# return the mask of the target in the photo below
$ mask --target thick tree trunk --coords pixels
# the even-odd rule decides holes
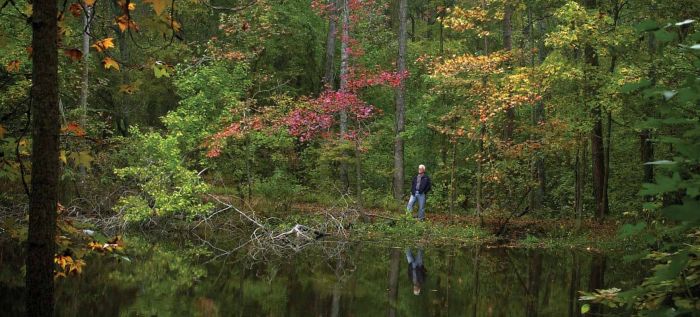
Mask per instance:
[[[58,99],[57,4],[56,0],[35,0],[33,4],[32,29],[33,38],[31,109],[33,125],[32,134],[32,157],[31,190],[29,208],[29,223],[27,243],[26,274],[26,310],[28,316],[54,316],[54,291],[53,272],[55,247],[56,216],[58,193],[59,163],[59,133],[60,129]]]
[[[405,81],[402,80],[400,84],[396,89],[395,110],[395,128],[394,151],[394,172],[393,178],[394,198],[399,202],[403,196],[404,178],[404,141],[401,134],[404,132],[405,118]],[[403,74],[406,70],[406,52],[407,30],[406,31],[407,0],[399,0],[399,25],[398,42],[399,46],[397,60],[397,71]]]
[[[337,20],[337,0],[329,0],[329,4],[331,9],[328,15],[329,20],[329,24],[326,42],[325,63],[323,82],[324,88],[330,89],[334,89],[334,62],[336,46]]]
[[[588,95],[587,100],[594,103],[590,109],[591,118],[593,122],[593,127],[590,134],[593,178],[593,186],[595,202],[595,216],[598,221],[602,221],[608,210],[607,195],[607,191],[605,187],[605,154],[602,123],[602,110],[600,104],[594,100],[597,92],[596,88],[588,82],[586,92]],[[595,71],[599,66],[598,56],[594,48],[589,45],[584,48],[584,56],[586,64],[588,64],[590,71]],[[585,4],[588,9],[594,9],[597,7],[596,0],[586,0]]]

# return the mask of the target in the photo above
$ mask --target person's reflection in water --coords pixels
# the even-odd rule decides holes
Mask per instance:
[[[406,248],[406,256],[408,263],[408,275],[413,285],[413,291],[414,295],[419,295],[421,291],[421,288],[425,281],[426,270],[424,266],[423,259],[424,252],[422,248],[418,248],[416,253],[414,254],[410,248]]]

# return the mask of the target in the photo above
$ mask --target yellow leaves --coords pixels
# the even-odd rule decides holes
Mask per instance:
[[[479,25],[489,22],[488,12],[480,7],[476,7],[471,9],[463,9],[457,6],[456,7],[447,9],[448,14],[442,21],[443,25],[456,31],[463,31],[477,29]]]
[[[86,170],[90,170],[91,166],[91,164],[94,160],[95,159],[91,156],[89,151],[81,151],[79,152],[71,152],[68,157],[68,159],[72,160],[76,166],[80,167],[81,166],[85,168]]]
[[[131,95],[135,93],[139,90],[138,86],[134,84],[123,84],[119,86],[119,92],[122,93]]]
[[[124,249],[124,243],[121,236],[117,235],[111,240],[104,244],[94,241],[88,243],[88,248],[94,251],[102,252],[106,252],[121,251]]]
[[[12,73],[18,72],[20,67],[20,63],[19,60],[12,60],[14,61],[10,61],[5,67],[6,71]]]
[[[161,15],[165,10],[168,6],[170,2],[166,0],[144,0],[145,3],[150,3],[152,7],[157,15]]]
[[[78,49],[65,49],[64,51],[64,55],[68,56],[72,61],[76,62],[82,59],[83,55],[82,51]]]
[[[116,70],[117,71],[121,70],[120,69],[120,67],[117,61],[110,57],[105,57],[102,62],[104,68],[108,70],[109,69],[111,68]]]
[[[65,255],[56,255],[54,258],[54,263],[60,267],[61,271],[54,271],[54,278],[64,277],[68,274],[79,274],[83,271],[83,267],[87,264],[81,259],[74,260],[71,256]]]
[[[91,7],[94,6],[94,5],[96,1],[97,0],[84,0],[84,2],[86,5]]]
[[[169,28],[171,28],[173,32],[177,32],[176,33],[181,31],[182,27],[180,23],[170,17],[166,17],[166,22]]]
[[[481,76],[489,74],[495,74],[504,72],[499,66],[511,58],[510,53],[504,52],[498,52],[486,56],[482,55],[478,55],[466,54],[446,59],[433,65],[433,75],[454,76],[461,73],[468,73],[473,76]]]
[[[139,29],[138,25],[127,15],[125,14],[116,18],[116,23],[121,32],[125,32],[128,29],[135,30],[133,31],[138,31]]]
[[[95,48],[98,52],[102,52],[110,48],[114,48],[113,38],[109,37],[98,41],[94,43],[91,47]]]
[[[63,164],[67,164],[67,158],[65,150],[61,150],[59,154],[59,159]]]
[[[128,5],[128,7],[125,0],[120,0],[116,2],[122,10],[122,11],[126,12],[127,11],[134,11],[136,6],[137,5],[133,2],[129,2]]]

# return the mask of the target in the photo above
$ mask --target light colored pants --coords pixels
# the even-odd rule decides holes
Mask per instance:
[[[420,220],[424,220],[425,216],[425,207],[426,197],[425,193],[423,194],[419,194],[415,193],[411,195],[411,196],[407,206],[407,212],[412,214],[412,210],[414,205],[416,201],[417,200],[419,204],[419,208],[418,217]]]

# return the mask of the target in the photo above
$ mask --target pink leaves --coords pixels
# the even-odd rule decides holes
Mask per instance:
[[[333,123],[333,116],[330,114],[315,111],[309,109],[299,108],[293,110],[288,116],[285,121],[291,135],[298,137],[300,141],[304,142],[329,129]]]
[[[407,71],[402,73],[382,71],[376,74],[370,74],[366,72],[358,72],[352,67],[348,74],[347,90],[343,91],[327,90],[321,93],[317,98],[309,100],[308,107],[294,109],[283,121],[292,136],[298,137],[300,141],[305,142],[319,136],[327,136],[330,129],[336,124],[337,118],[341,112],[345,111],[350,119],[360,122],[370,119],[379,113],[379,109],[361,99],[358,94],[361,89],[374,86],[381,86],[398,87],[408,75]],[[340,136],[348,139],[355,139],[362,134],[355,131],[349,131],[346,135]]]
[[[378,74],[370,74],[364,73],[356,74],[354,69],[350,69],[349,76],[357,79],[348,80],[348,87],[352,90],[358,90],[366,87],[386,85],[395,88],[399,86],[404,79],[408,77],[408,71],[400,72],[392,72],[382,71]]]

